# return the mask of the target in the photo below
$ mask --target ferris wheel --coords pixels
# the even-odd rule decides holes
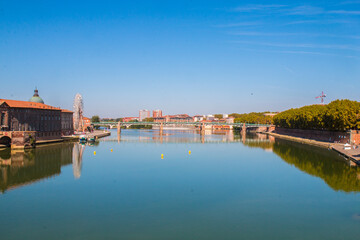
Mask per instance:
[[[74,130],[77,131],[82,131],[83,129],[83,102],[82,95],[78,93],[77,93],[74,99],[74,103],[73,107],[74,113],[73,117],[74,123]]]

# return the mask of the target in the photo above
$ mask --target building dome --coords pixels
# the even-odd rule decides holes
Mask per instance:
[[[39,96],[37,88],[36,90],[35,88],[33,97],[28,100],[31,102],[40,103],[44,103],[43,99],[40,97]]]

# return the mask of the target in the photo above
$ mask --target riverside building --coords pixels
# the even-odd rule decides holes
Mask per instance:
[[[147,118],[150,118],[150,111],[148,110],[140,110],[139,113],[139,121],[142,121]]]
[[[15,146],[23,147],[28,145],[32,145],[37,141],[41,141],[61,139],[62,136],[73,134],[73,112],[68,110],[63,109],[44,104],[43,99],[39,96],[37,88],[35,89],[33,97],[28,101],[11,100],[5,99],[0,99],[0,146],[8,146],[17,147]]]

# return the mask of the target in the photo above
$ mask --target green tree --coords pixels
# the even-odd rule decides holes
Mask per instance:
[[[223,115],[221,114],[215,114],[214,117],[220,119],[224,118],[223,117]]]
[[[256,124],[254,123],[263,124],[272,124],[273,120],[273,117],[271,116],[264,115],[264,113],[262,112],[251,112],[253,113],[248,113],[242,114],[234,113],[229,115],[230,117],[234,117],[235,118],[234,122],[241,123],[251,123]]]
[[[360,103],[356,101],[351,101],[346,99],[344,100],[336,100],[332,102],[327,105],[315,105],[305,106],[300,108],[294,109],[290,109],[280,113],[274,117],[274,124],[280,127],[287,128],[310,129],[327,130],[340,131],[344,131],[350,129],[360,129]]]
[[[146,118],[145,117],[144,122],[154,122],[154,118],[150,117],[151,118]]]
[[[92,123],[99,122],[100,122],[100,117],[97,115],[93,116],[92,115],[91,121]]]

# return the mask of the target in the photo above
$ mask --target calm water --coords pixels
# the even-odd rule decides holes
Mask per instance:
[[[327,150],[259,135],[242,136],[231,134],[207,135],[203,138],[192,132],[167,131],[161,138],[157,131],[123,130],[120,139],[116,135],[116,131],[93,146],[82,146],[75,143],[68,143],[45,146],[26,152],[12,152],[0,149],[0,178],[0,239],[192,239],[357,239],[360,235],[360,171],[351,167],[333,152]]]

